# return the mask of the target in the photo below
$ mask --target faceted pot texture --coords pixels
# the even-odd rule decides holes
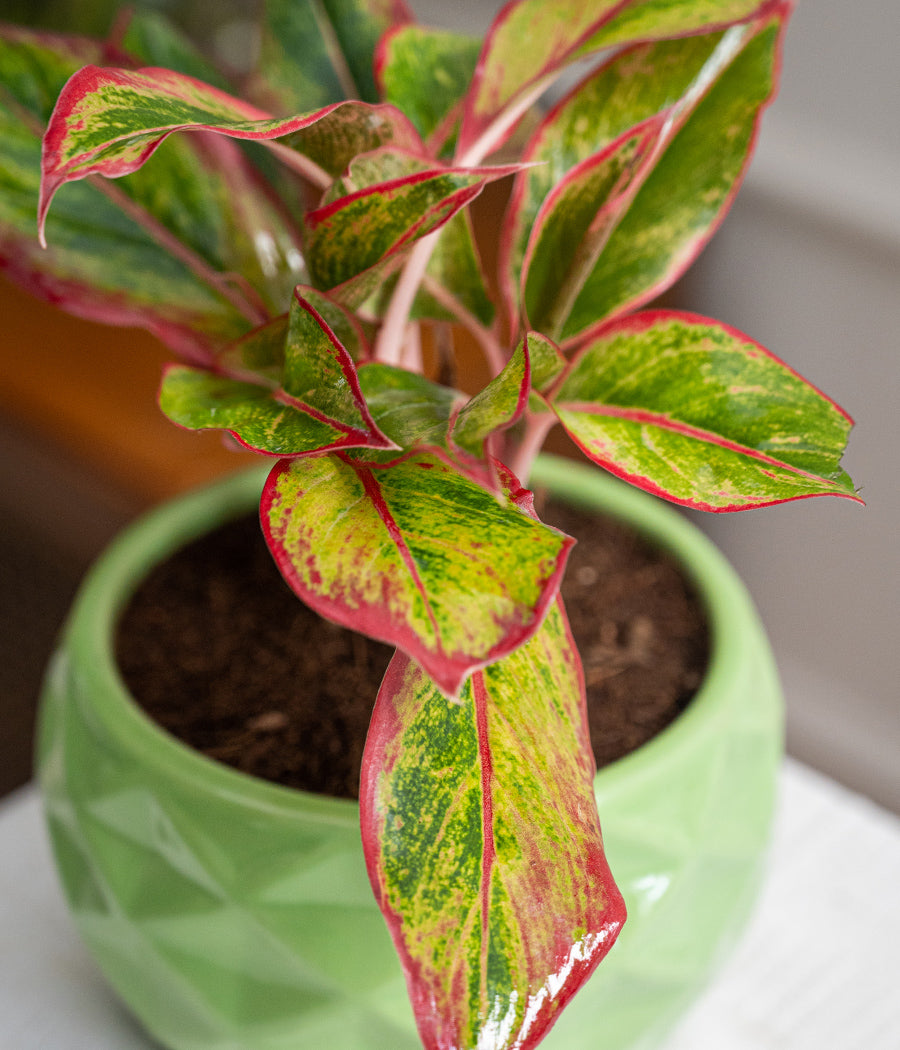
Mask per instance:
[[[419,1045],[401,971],[365,874],[356,804],[294,791],[252,778],[200,756],[154,725],[129,697],[116,672],[112,642],[117,616],[144,574],[178,547],[254,505],[263,477],[254,470],[167,505],[128,529],[101,558],[83,585],[47,677],[40,728],[39,767],[50,831],[62,883],[81,934],[109,981],[154,1037],[173,1050],[417,1050]],[[761,877],[782,741],[781,697],[769,648],[747,593],[719,552],[679,512],[595,470],[544,457],[530,479],[561,497],[620,518],[674,555],[702,598],[711,628],[711,661],[703,686],[685,713],[643,748],[599,772],[595,784],[607,855],[628,906],[629,919],[615,947],[542,1044],[550,1050],[649,1050],[701,988],[743,926]]]

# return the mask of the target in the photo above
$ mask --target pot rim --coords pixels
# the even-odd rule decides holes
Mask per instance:
[[[358,803],[275,784],[246,774],[196,752],[154,722],[131,697],[115,664],[113,638],[119,616],[141,578],[169,553],[248,508],[261,491],[268,469],[253,468],[222,479],[152,509],[123,530],[94,564],[81,585],[65,629],[72,650],[87,655],[79,667],[78,694],[92,697],[92,719],[126,751],[142,751],[142,760],[217,795],[243,799],[290,819],[301,808],[304,816],[333,824],[358,824]],[[678,718],[639,749],[598,771],[594,789],[607,795],[616,793],[619,785],[669,753],[677,753],[704,724],[714,721],[723,691],[727,697],[730,683],[747,672],[747,635],[761,630],[751,599],[733,568],[710,540],[677,509],[592,466],[545,454],[537,458],[528,485],[550,487],[556,495],[627,522],[646,538],[674,555],[705,608],[710,632],[710,657],[705,678],[690,704]],[[56,659],[66,660],[64,648]]]

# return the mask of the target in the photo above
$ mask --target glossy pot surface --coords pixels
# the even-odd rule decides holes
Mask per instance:
[[[219,765],[190,750],[151,722],[127,695],[115,668],[111,639],[119,612],[148,569],[186,542],[255,505],[264,476],[252,471],[167,504],[131,527],[102,556],[84,583],[47,676],[42,708],[38,762],[50,832],[62,883],[82,936],[113,986],[154,1036],[172,1050],[412,1050],[420,1048],[398,962],[371,893],[363,862],[356,803],[281,788]],[[615,947],[542,1044],[548,1050],[649,1050],[697,993],[743,926],[761,878],[782,744],[782,702],[770,650],[747,592],[717,549],[675,510],[589,467],[545,457],[537,462],[531,482],[575,502],[621,518],[675,555],[705,604],[712,631],[712,657],[704,685],[686,712],[647,745],[597,774],[595,785],[608,857],[628,905],[629,919]]]

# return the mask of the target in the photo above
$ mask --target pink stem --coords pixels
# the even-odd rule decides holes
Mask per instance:
[[[393,294],[374,348],[374,359],[397,367],[402,363],[407,324],[414,300],[441,232],[440,228],[426,235],[414,247],[403,269]]]
[[[547,435],[558,420],[552,411],[538,415],[528,414],[524,436],[515,451],[510,464],[510,468],[516,477],[526,484],[533,462],[542,447]]]

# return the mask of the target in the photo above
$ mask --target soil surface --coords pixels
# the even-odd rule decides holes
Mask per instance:
[[[209,756],[254,775],[286,785],[337,796],[357,798],[361,758],[372,704],[393,650],[320,619],[293,595],[281,578],[263,542],[256,516],[246,516],[188,546],[156,568],[137,590],[119,623],[118,658],[123,677],[140,704],[168,731]],[[591,738],[599,767],[634,750],[676,718],[697,690],[707,662],[708,633],[702,610],[672,560],[617,523],[552,502],[540,511],[542,518],[579,539],[570,557],[562,591],[574,636],[584,664]]]

